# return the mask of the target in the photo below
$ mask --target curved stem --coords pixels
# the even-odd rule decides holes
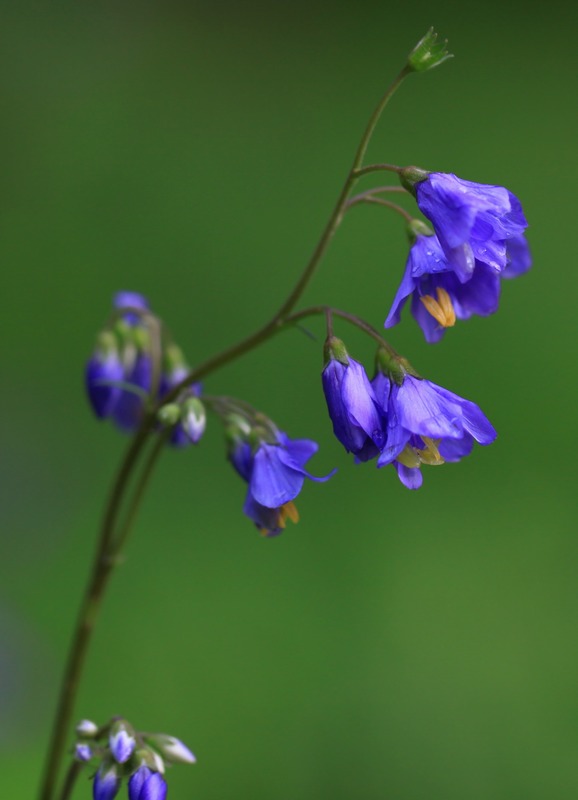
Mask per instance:
[[[110,550],[119,511],[135,466],[154,425],[158,408],[175,399],[184,388],[263,343],[281,330],[314,274],[318,265],[342,219],[351,189],[360,176],[374,168],[360,168],[370,140],[382,112],[393,94],[411,70],[404,67],[387,89],[375,109],[361,138],[350,170],[324,230],[309,260],[290,294],[269,321],[243,340],[206,360],[170,391],[143,420],[127,450],[113,485],[106,508],[91,576],[80,611],[69,654],[58,703],[55,722],[39,796],[40,800],[52,800],[56,781],[63,755],[67,732],[89,643],[107,582],[119,554],[118,548]],[[155,455],[144,468],[144,482],[138,486],[124,526],[119,533],[121,544],[126,540],[131,523],[158,454],[155,450]],[[381,169],[400,169],[385,165],[377,165]],[[125,309],[118,314],[126,313]]]
[[[356,196],[350,199],[347,204],[347,209],[362,203],[380,205],[391,209],[403,217],[407,222],[411,222],[413,219],[412,215],[400,206],[377,196],[368,193],[364,193]]]
[[[152,422],[151,417],[145,417],[127,450],[116,477],[106,506],[90,578],[79,613],[61,685],[54,725],[48,751],[40,793],[40,800],[51,800],[60,765],[65,748],[66,740],[82,670],[97,614],[107,581],[114,564],[107,556],[108,550],[114,531],[116,516],[132,472],[147,438]]]
[[[374,164],[363,167],[356,169],[355,173],[355,177],[358,178],[371,173],[381,171],[387,171],[394,172],[398,174],[402,171],[403,168],[396,165],[381,163],[379,164]]]
[[[152,474],[154,467],[171,433],[170,428],[159,434],[142,469],[138,482],[133,491],[131,500],[122,524],[117,532],[116,537],[111,546],[111,551],[108,557],[113,560],[119,557],[127,541],[129,535],[141,502]]]
[[[295,324],[301,320],[311,316],[322,315],[340,318],[361,330],[373,339],[381,347],[385,349],[394,356],[398,355],[394,348],[381,335],[374,327],[361,318],[348,312],[332,307],[320,305],[321,306],[312,306],[295,313],[286,319],[286,325]]]

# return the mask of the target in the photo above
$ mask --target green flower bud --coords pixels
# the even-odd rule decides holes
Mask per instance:
[[[422,72],[434,68],[453,56],[446,50],[447,40],[437,43],[437,35],[432,27],[416,45],[409,55],[407,64],[410,69],[416,72]]]

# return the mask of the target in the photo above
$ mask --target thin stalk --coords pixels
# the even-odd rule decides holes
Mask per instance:
[[[107,582],[120,551],[115,547],[112,559],[109,550],[114,534],[119,511],[134,469],[153,426],[158,408],[176,398],[183,388],[243,355],[271,338],[284,327],[287,319],[304,292],[342,219],[350,191],[358,178],[368,170],[361,165],[370,140],[381,115],[389,100],[411,70],[404,67],[385,92],[375,109],[367,125],[357,149],[352,166],[323,232],[308,262],[288,297],[268,322],[240,342],[209,358],[170,391],[150,414],[146,415],[129,446],[119,469],[107,503],[91,576],[80,611],[69,654],[60,694],[54,726],[38,800],[52,800],[56,780],[64,752],[67,732],[89,643]],[[125,541],[142,494],[137,486],[136,503],[128,511],[128,526],[121,529],[121,542]],[[145,467],[146,484],[157,456]],[[119,310],[120,315],[127,310]]]
[[[408,222],[410,222],[415,218],[400,206],[396,204],[374,195],[367,193],[365,193],[350,199],[347,204],[348,209],[354,206],[362,203],[380,205],[393,210],[404,218]]]
[[[93,563],[91,575],[79,613],[61,685],[54,725],[50,742],[39,796],[40,800],[51,800],[64,751],[80,677],[100,604],[108,578],[114,564],[107,556],[117,514],[135,465],[147,438],[151,423],[150,418],[145,418],[128,447],[112,487],[106,507]]]
[[[129,506],[127,510],[123,521],[120,527],[116,532],[116,536],[111,548],[111,553],[109,557],[113,560],[119,557],[126,543],[136,517],[141,502],[143,498],[154,468],[161,453],[171,433],[171,429],[167,429],[158,436],[148,456],[142,469],[136,486],[133,491]]]
[[[363,167],[359,167],[355,172],[355,177],[359,178],[367,174],[368,174],[380,171],[386,171],[393,172],[399,174],[403,168],[396,165],[387,164],[383,163],[367,165]]]
[[[82,769],[83,764],[77,761],[72,761],[67,772],[60,797],[60,800],[69,800],[78,777]]]
[[[287,326],[297,323],[305,318],[318,315],[325,315],[326,319],[329,317],[336,317],[340,318],[361,330],[369,336],[381,347],[385,349],[393,356],[399,356],[394,349],[381,335],[375,328],[361,318],[348,312],[332,307],[320,305],[318,306],[311,306],[293,314],[285,320]]]

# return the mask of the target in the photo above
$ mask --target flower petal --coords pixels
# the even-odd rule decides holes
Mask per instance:
[[[423,482],[423,476],[420,468],[411,468],[403,465],[396,461],[394,465],[397,471],[398,476],[402,484],[407,488],[413,490],[419,489]]]
[[[446,437],[459,438],[463,434],[462,414],[459,406],[446,398],[437,391],[439,387],[426,380],[417,379],[407,375],[397,394],[397,403],[400,422],[407,431],[436,439]]]

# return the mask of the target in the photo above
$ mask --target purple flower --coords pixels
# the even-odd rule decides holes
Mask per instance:
[[[110,346],[98,346],[85,368],[85,383],[89,401],[96,416],[101,419],[110,416],[113,409],[121,394],[120,386],[115,386],[112,382],[122,381],[124,376],[124,366],[116,348],[110,339]]]
[[[488,445],[496,439],[496,431],[477,405],[429,381],[405,374],[401,385],[379,372],[373,381],[374,392],[387,419],[387,439],[376,464],[379,468],[393,462],[401,481],[407,488],[418,489],[423,481],[420,470],[422,464],[435,465],[457,461],[471,452],[474,440],[483,445]]]
[[[499,273],[508,265],[508,241],[522,235],[527,225],[519,199],[504,187],[481,184],[460,179],[453,174],[431,172],[426,178],[415,183],[414,188],[418,205],[423,214],[431,221],[450,267],[462,283],[472,278],[477,260]]]
[[[418,234],[411,246],[404,275],[384,324],[387,329],[399,323],[401,311],[407,300],[411,296],[411,313],[421,327],[427,341],[431,343],[439,341],[445,333],[445,329],[454,325],[457,319],[465,320],[474,315],[486,316],[497,311],[500,294],[500,276],[491,266],[476,260],[470,279],[463,283],[451,268],[437,237]]]
[[[308,472],[304,465],[318,449],[317,443],[308,439],[292,440],[282,431],[277,431],[275,442],[260,441],[254,450],[247,441],[240,438],[235,439],[228,456],[236,470],[249,484],[244,508],[244,512],[267,537],[280,534],[285,527],[287,519],[297,523],[299,516],[293,501],[299,493],[306,478],[318,482],[327,480],[335,472],[323,477],[316,477]]]
[[[167,785],[162,775],[158,772],[153,771],[143,764],[130,778],[128,786],[128,792],[129,800],[165,800],[167,792]]]
[[[113,800],[116,796],[120,788],[121,780],[114,765],[105,766],[103,763],[96,774],[93,783],[93,800]]]
[[[322,383],[330,418],[333,424],[334,434],[348,452],[352,452],[358,461],[366,461],[376,456],[384,441],[384,434],[375,396],[370,382],[362,365],[349,356],[347,365],[332,356],[322,372]]]

